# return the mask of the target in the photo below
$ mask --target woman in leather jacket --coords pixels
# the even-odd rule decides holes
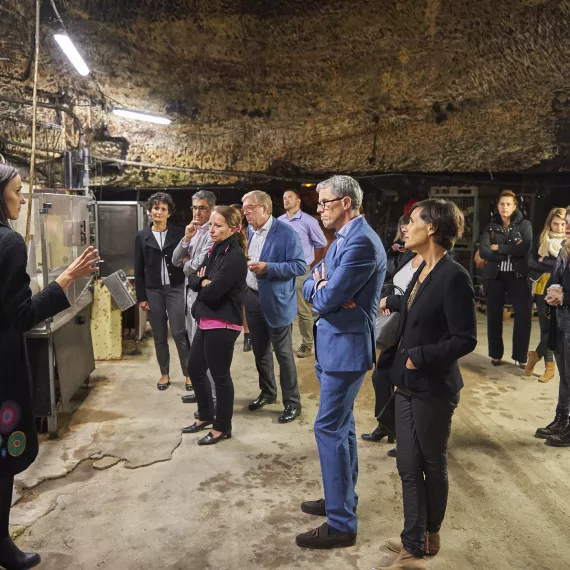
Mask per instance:
[[[480,242],[480,255],[487,263],[483,270],[487,303],[487,321],[489,354],[495,367],[501,364],[504,351],[502,334],[503,330],[503,313],[506,296],[513,305],[515,316],[513,331],[513,346],[512,357],[521,369],[526,367],[531,328],[532,308],[533,301],[527,277],[528,273],[527,256],[531,247],[533,236],[531,223],[523,218],[523,214],[518,208],[518,202],[514,193],[505,189],[499,196],[497,211],[492,220],[484,229]]]

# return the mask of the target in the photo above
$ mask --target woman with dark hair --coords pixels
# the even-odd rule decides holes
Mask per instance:
[[[540,341],[535,351],[529,351],[525,372],[525,376],[531,376],[537,363],[543,358],[545,359],[545,371],[538,381],[545,383],[551,380],[555,374],[554,352],[548,348],[548,342],[550,326],[550,320],[547,314],[548,306],[545,301],[546,287],[551,275],[556,267],[558,255],[566,238],[565,234],[566,224],[565,217],[567,211],[563,208],[553,208],[548,215],[539,238],[534,242],[528,257],[529,276],[532,283],[532,292],[537,309],[540,327]]]
[[[528,273],[527,256],[532,244],[533,236],[531,223],[523,218],[515,194],[510,190],[504,190],[499,197],[497,211],[482,233],[479,250],[481,258],[487,262],[483,269],[483,276],[485,280],[485,293],[487,301],[487,323],[489,354],[493,366],[499,366],[502,362],[504,348],[502,335],[503,327],[503,314],[506,297],[510,299],[514,309],[513,346],[512,357],[519,367],[525,369],[530,338],[533,300],[527,277]]]
[[[459,393],[463,385],[458,359],[473,351],[476,345],[476,318],[473,286],[468,272],[447,254],[464,231],[464,216],[455,204],[444,200],[425,200],[414,205],[404,239],[407,248],[418,252],[425,259],[410,283],[405,295],[393,295],[381,300],[380,309],[400,312],[399,346],[395,352],[390,373],[392,383],[395,387],[395,409],[397,449],[397,464],[402,483],[404,510],[404,528],[400,539],[388,539],[386,546],[400,554],[389,570],[421,570],[426,568],[424,553],[436,554],[439,549],[439,533],[446,511],[448,491],[447,448],[453,413],[459,402]]]
[[[536,430],[535,437],[546,439],[545,444],[556,447],[570,447],[570,423],[569,419],[570,409],[570,235],[559,252],[556,268],[548,285],[545,301],[550,306],[551,324],[549,339],[549,348],[554,349],[559,372],[560,380],[558,401],[556,409],[555,419],[547,427]],[[570,229],[570,206],[566,215],[567,228]]]
[[[30,279],[26,271],[27,263],[26,246],[21,236],[10,228],[9,221],[18,219],[21,208],[26,202],[22,195],[22,182],[15,168],[0,163],[0,360],[3,368],[0,377],[0,566],[9,570],[24,570],[40,564],[40,555],[33,553],[24,553],[12,542],[9,531],[9,519],[15,475],[27,469],[37,456],[38,444],[33,411],[30,370],[27,357],[24,333],[43,321],[68,308],[69,303],[65,292],[74,281],[96,272],[95,265],[99,260],[97,251],[90,247],[53,282],[46,285],[42,291],[33,297],[30,288]]]
[[[219,206],[214,209],[210,218],[210,233],[214,244],[207,258],[196,275],[189,276],[189,287],[199,293],[192,309],[192,315],[198,323],[198,329],[193,341],[188,366],[195,391],[198,405],[198,418],[193,424],[183,429],[183,433],[196,433],[212,426],[211,432],[198,441],[198,445],[212,445],[222,440],[231,438],[234,397],[234,389],[230,371],[235,343],[242,329],[243,322],[242,303],[246,285],[247,265],[245,253],[247,242],[241,231],[241,212],[230,206]],[[212,387],[206,373],[209,369],[215,384],[216,404],[214,411]]]
[[[403,234],[407,225],[409,222],[409,214],[404,214],[399,219],[397,225],[397,233],[391,246],[386,250],[387,256],[387,269],[385,282],[390,282],[394,276],[415,254],[407,249],[406,248],[403,238]]]
[[[174,211],[174,203],[170,195],[160,192],[151,196],[147,204],[148,212],[152,219],[151,226],[137,233],[135,244],[135,284],[138,304],[143,310],[147,311],[153,334],[157,359],[160,367],[161,377],[157,385],[158,390],[166,390],[170,385],[170,355],[168,341],[168,323],[177,348],[180,363],[187,387],[190,383],[187,368],[187,364],[190,346],[186,332],[185,313],[185,276],[182,268],[174,265],[172,259],[174,251],[185,235],[185,229],[168,224],[168,220]]]

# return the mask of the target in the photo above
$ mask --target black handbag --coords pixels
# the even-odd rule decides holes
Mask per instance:
[[[375,325],[376,343],[377,348],[384,351],[396,345],[399,339],[398,334],[400,322],[400,313],[394,312],[389,315],[379,314],[376,319]],[[395,293],[396,290],[403,294],[405,293],[398,287],[392,284],[386,284],[382,290],[382,297]]]

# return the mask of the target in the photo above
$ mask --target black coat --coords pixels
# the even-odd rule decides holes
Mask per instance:
[[[0,374],[0,477],[14,475],[25,470],[36,458],[38,450],[38,440],[35,428],[32,401],[32,381],[26,349],[24,333],[46,319],[53,316],[69,307],[69,302],[64,292],[57,283],[52,282],[39,293],[33,297],[29,286],[30,280],[26,271],[27,261],[27,253],[25,243],[21,236],[0,222],[0,360],[2,367]]]
[[[477,332],[474,291],[470,276],[462,266],[446,255],[437,264],[419,287],[409,313],[407,309],[408,298],[426,263],[419,267],[404,295],[387,297],[387,307],[392,311],[399,311],[401,315],[399,332],[401,340],[395,351],[390,373],[392,383],[419,397],[431,395],[441,397],[457,394],[464,385],[457,360],[473,351],[477,343]],[[406,369],[406,362],[409,357],[418,370]]]
[[[200,267],[206,267],[205,277],[201,278],[194,274],[188,276],[188,286],[194,291],[199,292],[191,310],[191,314],[197,322],[202,318],[207,318],[224,320],[241,326],[243,322],[242,302],[246,287],[247,265],[246,257],[235,235],[224,241],[215,245]],[[201,287],[201,283],[204,278],[212,281],[205,287]]]
[[[559,256],[556,268],[552,274],[548,283],[546,289],[554,284],[558,284],[562,285],[563,295],[563,300],[562,307],[565,307],[565,310],[570,310],[570,264],[564,266]],[[558,350],[558,343],[557,339],[558,335],[557,324],[557,311],[555,307],[549,306],[548,313],[550,317],[550,325],[548,343],[548,348],[552,350]]]
[[[529,271],[529,277],[534,281],[538,280],[544,273],[552,274],[556,268],[557,258],[550,256],[545,256],[542,261],[539,261],[539,255],[538,253],[540,237],[538,236],[534,241],[527,257],[527,263]]]
[[[518,277],[526,277],[528,273],[527,257],[532,245],[533,237],[532,227],[530,221],[524,219],[521,211],[517,209],[511,218],[510,226],[505,228],[498,213],[494,214],[492,221],[485,227],[481,237],[479,250],[481,258],[488,262],[483,269],[483,277],[490,279],[496,279],[500,270],[501,262],[505,261],[510,255],[514,271]],[[495,243],[500,248],[496,252],[489,247]]]
[[[184,236],[185,230],[177,226],[169,225],[162,252],[152,232],[151,227],[146,228],[137,233],[135,241],[135,285],[138,303],[147,301],[146,289],[160,289],[162,285],[161,273],[162,261],[165,258],[171,286],[177,286],[183,284],[185,279],[183,268],[174,266],[172,262],[172,254]]]

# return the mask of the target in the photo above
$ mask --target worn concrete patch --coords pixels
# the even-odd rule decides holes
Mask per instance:
[[[90,457],[99,450],[94,444],[94,439],[98,428],[98,424],[89,423],[72,427],[69,432],[60,439],[44,441],[40,446],[38,458],[30,468],[16,476],[16,486],[25,489],[32,488],[46,480],[60,478],[72,471],[82,461]]]

